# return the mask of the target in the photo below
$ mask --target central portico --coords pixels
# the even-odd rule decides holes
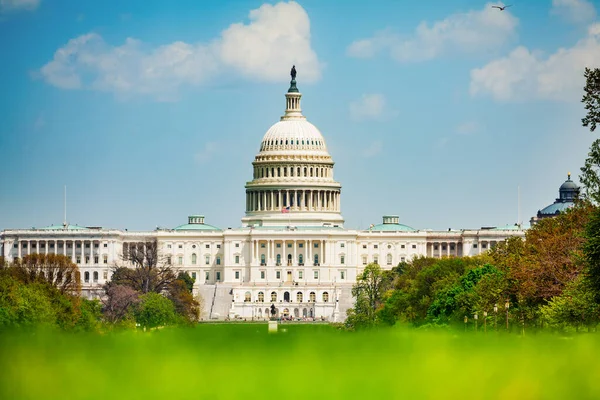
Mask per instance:
[[[295,74],[292,72],[292,80],[288,91],[285,96],[286,100],[285,112],[279,121],[270,128],[264,136],[259,151],[253,163],[253,180],[246,184],[246,216],[241,220],[244,227],[277,226],[304,227],[342,227],[344,220],[340,213],[340,199],[341,185],[333,179],[333,169],[334,163],[327,149],[325,141],[321,133],[314,125],[307,121],[301,110],[301,95],[296,85]]]

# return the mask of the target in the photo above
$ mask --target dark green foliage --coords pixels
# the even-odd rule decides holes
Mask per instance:
[[[596,208],[591,215],[585,230],[585,237],[586,241],[583,247],[583,250],[587,277],[596,302],[600,304],[600,208]]]
[[[585,68],[584,76],[586,79],[586,84],[584,88],[585,93],[582,99],[582,103],[584,103],[587,114],[582,120],[583,127],[589,127],[590,131],[594,132],[599,122],[600,124],[600,69],[598,68],[593,69]]]
[[[177,276],[177,280],[183,281],[184,282],[187,289],[191,294],[193,287],[195,280],[196,279],[192,278],[187,272],[180,271]]]
[[[172,324],[176,322],[175,308],[172,302],[161,294],[150,292],[140,296],[140,301],[137,305],[135,311],[135,317],[137,322],[144,328],[153,328]]]

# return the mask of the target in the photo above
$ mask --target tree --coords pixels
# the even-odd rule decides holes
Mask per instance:
[[[169,288],[168,299],[174,304],[176,313],[183,317],[185,321],[191,323],[199,321],[201,309],[200,308],[201,304],[193,295],[187,284],[184,280],[177,279],[172,282]]]
[[[16,278],[27,284],[39,281],[46,282],[58,289],[61,293],[65,293],[77,295],[81,291],[80,274],[77,265],[72,262],[71,258],[62,255],[52,254],[38,254],[34,253],[26,256],[15,262],[9,268]]]
[[[161,294],[150,292],[140,296],[140,301],[136,307],[135,312],[136,321],[144,328],[153,328],[171,324],[175,322],[176,318],[174,306],[172,302]]]
[[[184,282],[187,289],[190,293],[192,292],[194,283],[195,283],[195,279],[190,276],[187,272],[181,271],[180,271],[177,276],[177,280],[179,280]]]
[[[584,88],[585,93],[582,99],[588,114],[582,120],[583,127],[588,127],[592,133],[600,122],[600,68],[591,69],[586,68],[584,74],[586,80],[586,84]],[[580,181],[584,186],[586,197],[597,204],[600,203],[600,140],[596,140],[592,144],[584,165],[581,169]]]
[[[391,283],[389,276],[384,273],[379,265],[375,263],[371,263],[366,266],[362,274],[357,277],[357,281],[352,289],[352,294],[355,299],[355,307],[348,312],[347,325],[353,328],[372,325],[376,323],[376,312],[382,304],[384,293],[387,285]]]
[[[115,323],[127,319],[128,316],[133,314],[133,308],[139,301],[139,293],[128,286],[112,284],[105,287],[106,295],[102,302],[103,304],[103,314],[106,320],[111,323]]]
[[[162,256],[159,251],[158,241],[153,239],[138,243],[130,243],[124,249],[122,257],[123,261],[132,264],[134,268],[118,267],[113,271],[111,284],[123,285],[128,286],[137,291],[144,294],[151,292],[161,293],[168,289],[169,285],[176,279],[175,273],[167,261],[167,258]]]
[[[597,303],[600,303],[600,208],[596,208],[591,215],[584,234],[586,242],[583,246],[583,250],[585,266],[585,272]]]

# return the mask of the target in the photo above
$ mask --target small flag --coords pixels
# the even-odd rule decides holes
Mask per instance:
[[[289,213],[290,211],[290,207],[288,206],[283,208],[282,208],[281,212],[284,213]]]

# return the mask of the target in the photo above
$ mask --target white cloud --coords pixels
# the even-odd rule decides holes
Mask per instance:
[[[207,142],[202,150],[196,153],[194,159],[195,157],[196,162],[200,163],[201,164],[205,163],[211,160],[212,156],[217,152],[218,148],[218,144],[215,142]]]
[[[523,100],[534,98],[573,101],[579,101],[584,83],[583,72],[585,67],[597,67],[600,63],[600,24],[595,24],[589,27],[587,36],[579,41],[573,47],[560,49],[545,59],[540,52],[529,50],[521,45],[515,49],[506,57],[491,62],[481,68],[472,70],[470,88],[471,95],[489,94],[495,99],[500,101]]]
[[[596,11],[594,6],[591,2],[584,0],[552,0],[552,6],[551,13],[560,16],[566,20],[573,23],[584,23],[595,20],[596,15]]]
[[[263,6],[250,12],[250,21],[248,25],[234,24],[224,31],[220,37],[207,43],[190,44],[179,41],[153,48],[136,39],[128,38],[119,47],[107,44],[99,34],[91,33],[74,38],[55,52],[54,58],[40,69],[41,76],[50,84],[65,89],[88,89],[112,92],[119,95],[150,94],[162,100],[172,100],[181,86],[200,85],[217,77],[227,69],[242,75],[269,82],[289,80],[288,71],[294,63],[298,70],[298,78],[308,82],[319,79],[321,66],[310,44],[310,24],[306,12],[295,2]]]
[[[399,62],[412,62],[429,60],[449,54],[459,53],[471,53],[493,49],[503,45],[512,40],[515,36],[518,19],[511,14],[509,9],[501,12],[496,9],[491,8],[492,3],[487,3],[482,10],[453,14],[443,20],[434,22],[431,26],[424,21],[419,24],[413,34],[407,37],[403,37],[389,29],[378,32],[373,37],[356,41],[348,47],[347,52],[348,56],[363,58],[372,57],[381,52],[387,51],[392,58]]]
[[[5,11],[17,11],[22,10],[31,11],[36,10],[40,3],[40,0],[0,0],[0,11],[4,12]]]
[[[350,103],[349,108],[351,117],[356,120],[373,119],[377,119],[383,116],[386,104],[385,97],[381,94],[364,94],[360,99]]]
[[[368,158],[369,158],[373,157],[377,155],[381,152],[383,148],[383,144],[381,140],[377,140],[373,142],[363,151],[363,157]]]

